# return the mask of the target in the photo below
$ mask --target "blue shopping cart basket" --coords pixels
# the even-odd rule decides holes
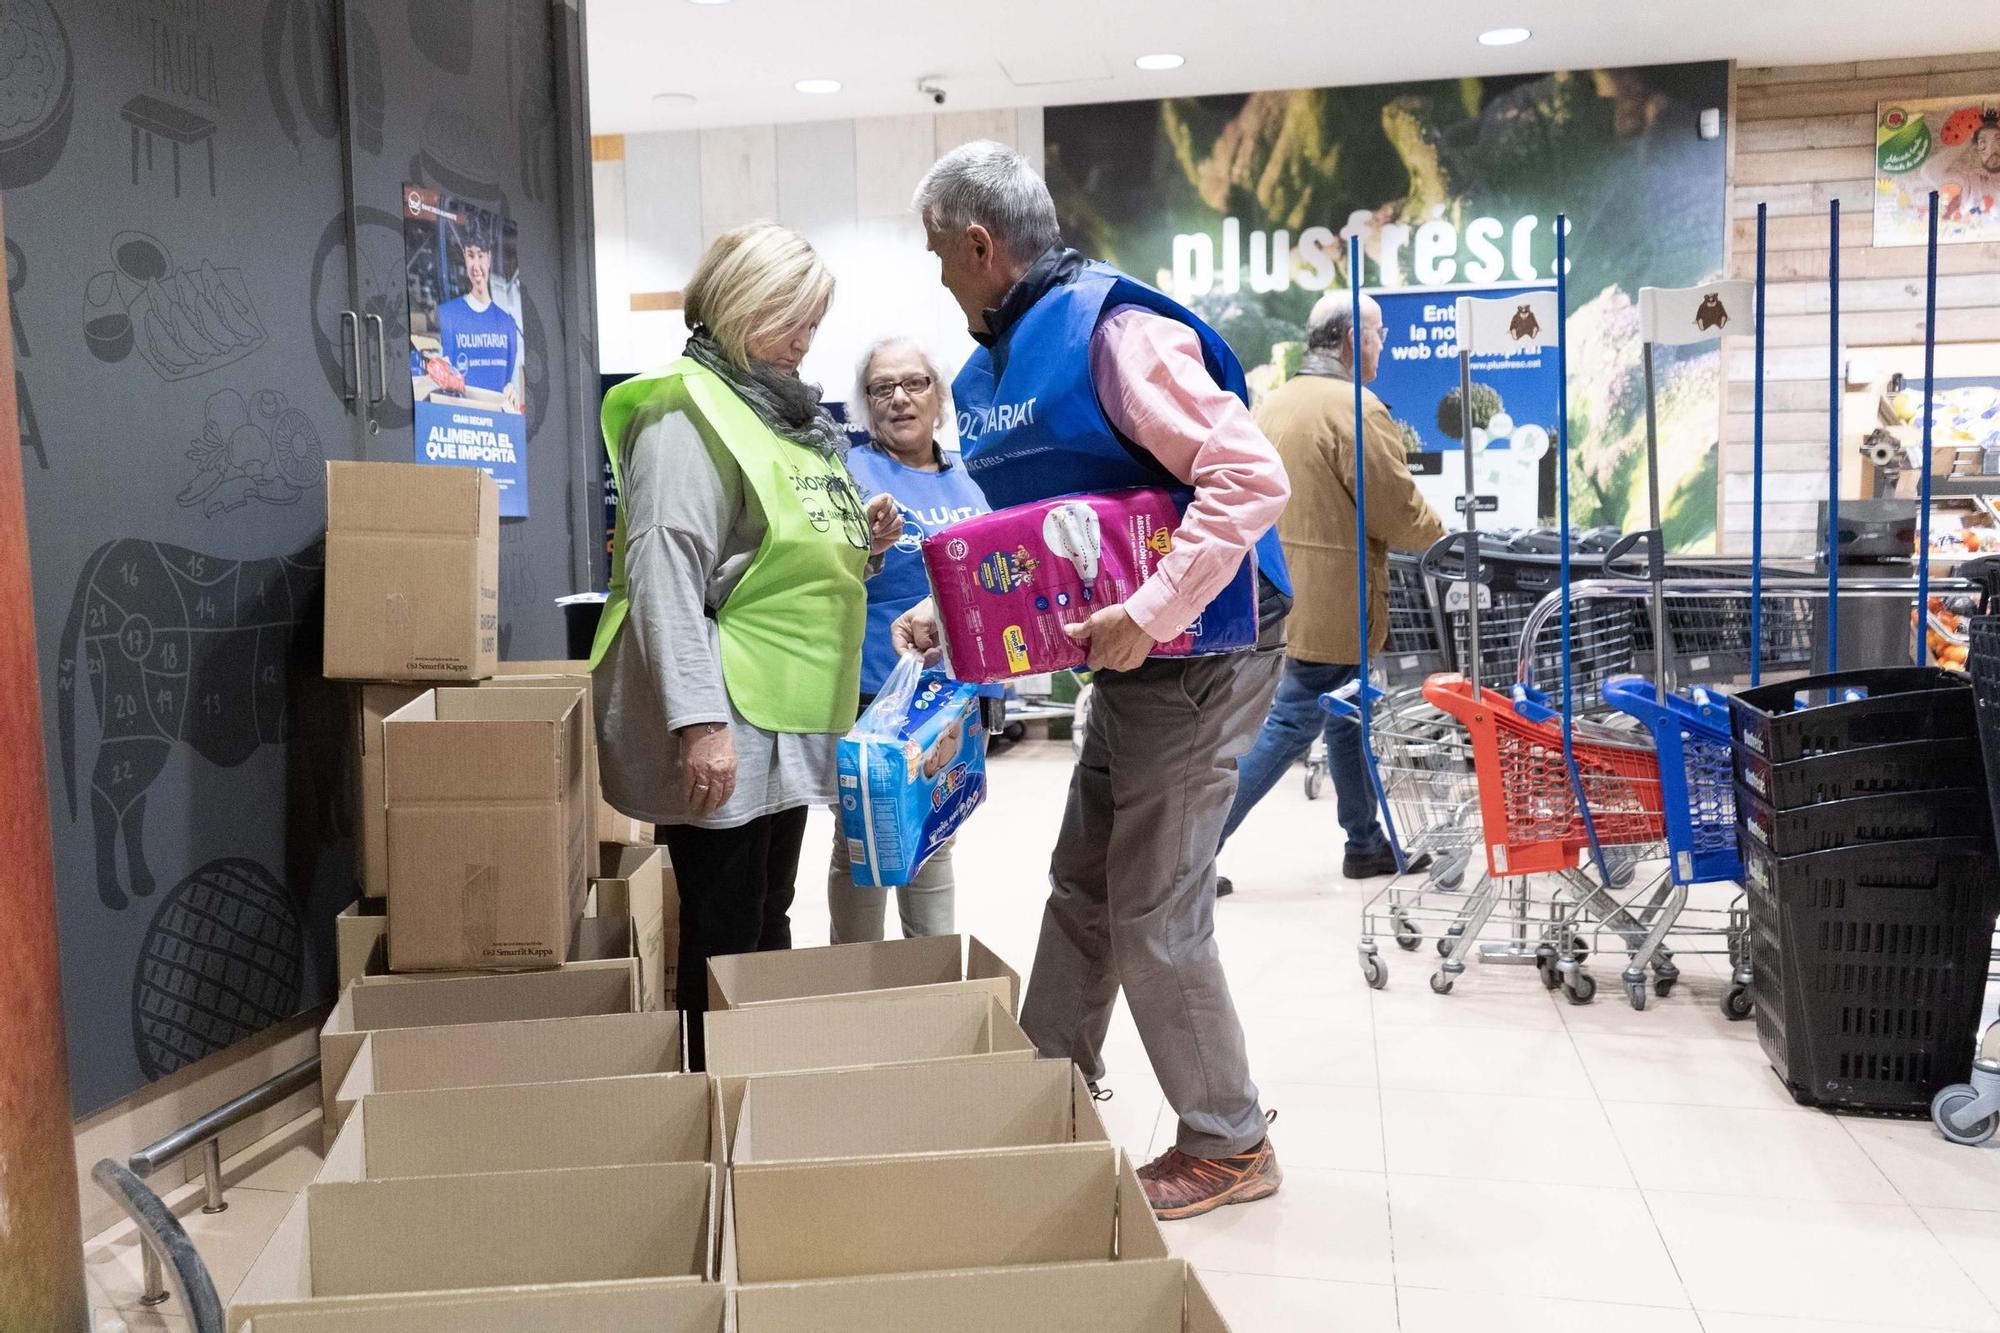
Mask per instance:
[[[1729,711],[1725,698],[1697,685],[1686,693],[1668,692],[1663,699],[1648,678],[1629,674],[1608,678],[1601,689],[1606,703],[1641,722],[1653,736],[1658,755],[1666,833],[1673,881],[1681,885],[1740,880],[1743,866],[1737,840]]]

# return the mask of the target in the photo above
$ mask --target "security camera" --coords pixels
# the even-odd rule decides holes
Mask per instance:
[[[918,81],[917,90],[921,95],[927,96],[934,105],[941,106],[945,105],[947,100],[947,92],[941,87],[927,79]]]

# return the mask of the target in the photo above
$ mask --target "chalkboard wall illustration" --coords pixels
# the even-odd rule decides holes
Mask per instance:
[[[14,0],[6,6],[7,40],[0,48],[0,188],[13,189],[33,184],[48,174],[62,155],[69,136],[74,109],[74,63],[69,38],[61,20],[48,0]]]
[[[212,861],[193,871],[164,897],[147,933],[133,981],[132,1020],[137,1055],[148,1076],[156,1079],[291,1015],[300,1005],[304,972],[303,941],[299,914],[292,898],[267,868],[248,858],[229,857]]]
[[[84,306],[85,339],[93,354],[106,363],[121,362],[134,348],[162,379],[170,382],[204,374],[240,360],[264,344],[266,334],[238,267],[219,268],[205,258],[196,266],[176,268],[167,248],[158,238],[141,231],[123,231],[113,237],[109,246],[114,268],[97,273],[86,284]]]
[[[223,390],[207,399],[201,436],[192,441],[186,455],[195,467],[195,476],[175,497],[182,507],[197,507],[208,517],[241,509],[253,501],[271,504],[294,505],[306,491],[323,485],[325,453],[317,428],[304,412],[289,405],[285,395],[273,390],[259,391],[248,402],[234,390]]]
[[[88,561],[76,585],[58,669],[59,719],[64,786],[72,822],[78,817],[76,734],[79,661],[88,675],[101,735],[90,779],[90,812],[94,824],[98,892],[105,906],[122,910],[130,896],[150,896],[155,884],[145,856],[144,825],[147,793],[179,741],[215,766],[241,765],[259,746],[280,743],[286,733],[287,659],[301,609],[314,602],[324,569],[318,543],[289,557],[236,562],[167,544],[127,539],[104,544]],[[121,884],[116,852],[122,835],[128,879]]]

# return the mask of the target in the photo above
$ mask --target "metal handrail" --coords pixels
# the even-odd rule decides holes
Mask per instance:
[[[135,1186],[157,1205],[159,1197],[139,1182],[198,1148],[203,1151],[204,1214],[218,1214],[227,1209],[222,1176],[220,1136],[251,1117],[273,1107],[319,1081],[321,1058],[315,1054],[133,1153],[123,1169],[108,1158],[93,1170],[93,1177],[125,1208],[139,1228],[144,1272],[144,1288],[139,1301],[147,1306],[160,1304],[168,1298],[161,1262],[176,1263],[170,1235],[154,1227],[134,1207],[130,1189]],[[171,1231],[193,1252],[176,1220]],[[219,1310],[215,1327],[220,1330]]]
[[[162,1200],[131,1171],[111,1159],[101,1159],[92,1170],[92,1178],[115,1200],[137,1228],[145,1256],[156,1265],[162,1253],[195,1333],[224,1333],[224,1313],[215,1286],[204,1264],[180,1222]],[[158,1298],[145,1303],[156,1304],[167,1297],[163,1281]]]

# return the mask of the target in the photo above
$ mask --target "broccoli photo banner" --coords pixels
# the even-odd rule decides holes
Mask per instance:
[[[1389,404],[1420,473],[1455,432],[1440,421],[1456,350],[1437,360],[1456,296],[1546,287],[1555,279],[1557,215],[1568,217],[1570,495],[1579,525],[1644,526],[1647,512],[1639,290],[1646,286],[1695,286],[1724,274],[1726,144],[1698,135],[1701,112],[1727,109],[1728,66],[1710,62],[1047,108],[1044,118],[1048,177],[1067,242],[1164,289],[1215,326],[1243,361],[1256,396],[1297,372],[1311,306],[1329,290],[1349,285],[1347,239],[1360,238],[1363,287],[1392,311],[1375,391]],[[1712,549],[1716,522],[1721,355],[1713,344],[1659,352],[1661,466],[1667,542],[1678,549]],[[1541,367],[1494,371],[1490,387],[1514,424],[1554,432],[1553,357]],[[1533,487],[1501,521],[1545,521],[1556,512],[1552,449]],[[1475,424],[1487,394],[1475,391]]]

